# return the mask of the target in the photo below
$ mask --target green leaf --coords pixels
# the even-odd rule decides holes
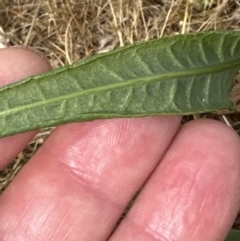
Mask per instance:
[[[231,230],[226,240],[224,241],[240,241],[240,230],[232,229]]]
[[[103,118],[128,117],[154,115],[183,115],[196,113],[209,112],[232,107],[233,105],[228,96],[234,84],[233,80],[240,66],[240,32],[220,31],[221,32],[209,32],[169,37],[131,45],[103,54],[96,55],[78,63],[60,68],[44,74],[33,77],[0,89],[0,133],[1,137],[31,130],[38,128],[57,125],[70,122],[91,120]]]

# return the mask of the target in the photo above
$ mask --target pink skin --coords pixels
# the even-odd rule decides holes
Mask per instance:
[[[233,130],[221,123],[211,120],[203,120],[193,121],[179,128],[181,117],[149,117],[145,118],[102,120],[85,123],[75,123],[58,127],[42,147],[9,186],[0,198],[0,241],[32,240],[37,241],[77,241],[81,240],[102,241],[109,239],[112,241],[125,240],[151,241],[155,240],[166,241],[184,241],[188,240],[199,241],[217,241],[224,240],[236,216],[240,203],[240,196],[238,191],[240,187],[240,140]],[[49,67],[47,62],[34,53],[25,50],[15,49],[0,50],[0,79],[1,85],[18,80],[28,75],[46,71]],[[31,139],[35,132],[31,132],[1,139],[1,166],[6,165],[24,146]],[[131,198],[147,179],[147,182],[132,208],[115,232],[109,237],[117,221]]]

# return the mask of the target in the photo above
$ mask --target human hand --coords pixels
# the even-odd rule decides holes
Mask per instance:
[[[217,241],[224,240],[236,216],[240,203],[240,143],[239,138],[230,128],[219,122],[205,119],[190,122],[180,128],[181,117],[155,117],[103,120],[81,123],[74,123],[57,127],[56,129],[32,159],[17,176],[0,197],[0,241],[21,241],[25,240],[44,241],[74,240],[95,241],[105,240],[116,241],[121,240],[151,241],[155,240],[174,241]],[[34,53],[20,49],[2,49],[0,53],[0,84],[3,85],[40,72],[46,71],[50,68],[47,62]],[[14,158],[34,136],[37,132],[30,132],[0,139],[0,148],[1,158],[0,167],[4,166]],[[129,212],[113,234],[109,237],[116,223],[130,200],[146,180],[146,184]]]

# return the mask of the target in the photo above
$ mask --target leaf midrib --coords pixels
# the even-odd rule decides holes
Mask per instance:
[[[235,60],[210,66],[209,66],[187,70],[183,70],[171,72],[165,74],[161,74],[152,76],[149,76],[141,78],[141,77],[125,81],[99,87],[94,88],[65,95],[63,95],[46,100],[40,101],[33,103],[6,110],[0,112],[0,116],[8,115],[17,112],[23,111],[27,109],[32,109],[30,108],[51,104],[55,102],[66,100],[86,95],[90,95],[96,93],[96,94],[101,92],[123,88],[130,86],[136,86],[141,84],[145,84],[157,81],[170,79],[174,78],[178,78],[189,77],[197,75],[198,76],[207,74],[220,72],[240,66],[240,58]],[[44,76],[41,77],[44,78]]]

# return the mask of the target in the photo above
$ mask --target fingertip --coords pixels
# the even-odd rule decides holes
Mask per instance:
[[[215,151],[216,153],[221,152],[228,156],[230,158],[226,158],[226,165],[233,165],[236,167],[235,171],[237,171],[240,177],[240,162],[238,161],[240,157],[240,139],[238,135],[234,129],[227,125],[222,122],[211,119],[201,119],[193,121],[189,122],[183,126],[181,130],[181,134],[184,134],[187,130],[189,138],[192,142],[196,141],[200,141],[205,144],[206,149],[208,147],[210,148],[205,151]]]
[[[183,125],[182,129],[187,128],[190,130],[192,129],[194,132],[198,134],[201,133],[205,135],[207,134],[205,133],[212,134],[217,136],[221,136],[221,140],[223,135],[226,137],[233,138],[234,143],[236,141],[238,141],[240,143],[239,137],[234,129],[222,122],[216,120],[210,119],[199,119],[197,120],[196,120],[188,122],[184,125]]]
[[[186,161],[189,155],[194,162],[192,163],[188,160],[185,164],[187,170],[190,166],[193,170],[195,165],[196,175],[192,175],[192,182],[197,191],[197,184],[201,190],[197,193],[199,194],[203,191],[202,200],[198,199],[203,211],[201,223],[199,220],[199,224],[209,237],[222,237],[227,234],[233,223],[239,210],[240,200],[240,195],[239,191],[240,185],[240,140],[238,135],[235,130],[222,122],[211,119],[200,119],[188,123],[182,127],[177,138],[180,147],[179,151],[191,153],[184,156]],[[209,216],[212,216],[212,225],[211,229],[207,229],[207,221]],[[196,236],[201,236],[201,231],[197,231]],[[201,178],[197,179],[198,174]]]
[[[10,48],[0,49],[0,87],[10,83],[26,78],[29,76],[38,74],[44,72],[49,71],[51,68],[49,61],[41,54],[37,51],[27,48],[13,47],[15,48]]]

